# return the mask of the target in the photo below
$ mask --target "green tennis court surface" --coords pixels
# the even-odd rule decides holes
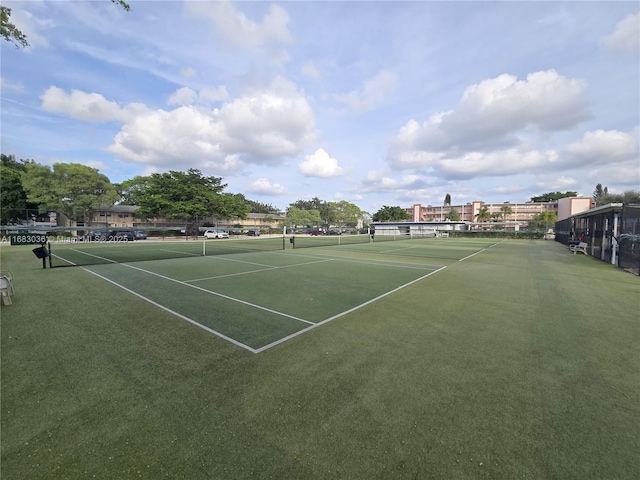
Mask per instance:
[[[84,268],[109,282],[176,315],[251,351],[260,351],[286,338],[338,317],[438,271],[442,267],[402,262],[377,261],[373,259],[343,259],[329,255],[319,256],[279,253],[255,253],[223,256],[201,257],[123,264],[96,265]]]
[[[336,245],[249,253],[116,263],[102,250],[103,264],[45,270],[27,245],[1,248],[2,268],[14,272],[16,296],[1,309],[2,426],[2,479],[114,478],[157,478],[393,479],[638,478],[639,327],[637,318],[640,284],[637,277],[591,257],[570,254],[565,245],[544,241],[439,238]],[[52,246],[62,257],[62,245]]]

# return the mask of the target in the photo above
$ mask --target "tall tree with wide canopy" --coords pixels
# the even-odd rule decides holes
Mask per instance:
[[[40,213],[54,211],[62,213],[72,220],[90,223],[91,217],[91,210],[100,206],[111,205],[118,200],[118,193],[107,177],[95,169],[81,164],[54,163],[53,168],[33,163],[26,165],[26,170],[22,178],[22,184],[27,196],[27,201],[38,204]]]
[[[410,219],[409,213],[405,210],[398,206],[384,206],[372,215],[372,220],[375,222],[392,222],[405,221]]]
[[[573,197],[577,196],[577,192],[573,191],[562,192],[556,191],[558,192],[550,192],[542,194],[538,196],[531,197],[531,201],[537,203],[546,202],[550,202],[559,200],[560,198]]]
[[[287,212],[284,224],[288,227],[311,227],[320,225],[322,221],[319,212],[316,210],[308,210],[299,208],[294,206],[290,206]]]
[[[355,227],[362,218],[363,214],[359,207],[349,202],[344,200],[337,202],[329,202],[328,205],[332,211],[333,220],[335,225],[339,227]]]
[[[186,172],[174,171],[162,173],[156,173],[146,177],[137,177],[121,185],[122,198],[140,207],[136,215],[145,218],[167,218],[192,220],[198,217],[212,216],[222,218],[229,218],[236,217],[245,218],[250,209],[242,195],[235,195],[222,192],[226,186],[219,177],[205,177],[198,169],[190,169]]]

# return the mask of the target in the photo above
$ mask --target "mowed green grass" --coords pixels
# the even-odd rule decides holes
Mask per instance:
[[[14,270],[17,294],[13,305],[1,308],[2,405],[1,471],[3,479],[78,478],[272,478],[276,479],[509,478],[638,479],[640,372],[639,336],[640,278],[589,257],[569,254],[562,244],[541,241],[504,241],[463,261],[447,260],[447,268],[362,308],[257,355],[240,348],[155,307],[80,268],[44,270],[28,248],[2,247],[2,267]],[[396,261],[411,260],[410,254],[352,252],[336,249],[301,250],[295,253]]]

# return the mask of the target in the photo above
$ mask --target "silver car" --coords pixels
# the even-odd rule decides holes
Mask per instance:
[[[229,238],[229,237],[228,233],[220,230],[209,229],[204,232],[204,236],[206,239],[225,238]]]

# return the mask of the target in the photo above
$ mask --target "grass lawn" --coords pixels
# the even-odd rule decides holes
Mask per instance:
[[[273,479],[640,479],[640,321],[640,278],[587,256],[569,254],[565,246],[550,241],[505,241],[461,262],[451,260],[445,269],[336,320],[256,355],[175,317],[79,268],[44,269],[28,247],[1,247],[2,268],[14,271],[17,295],[12,305],[1,307],[1,476],[3,480],[96,478]],[[300,249],[300,254],[314,254],[322,249]]]

